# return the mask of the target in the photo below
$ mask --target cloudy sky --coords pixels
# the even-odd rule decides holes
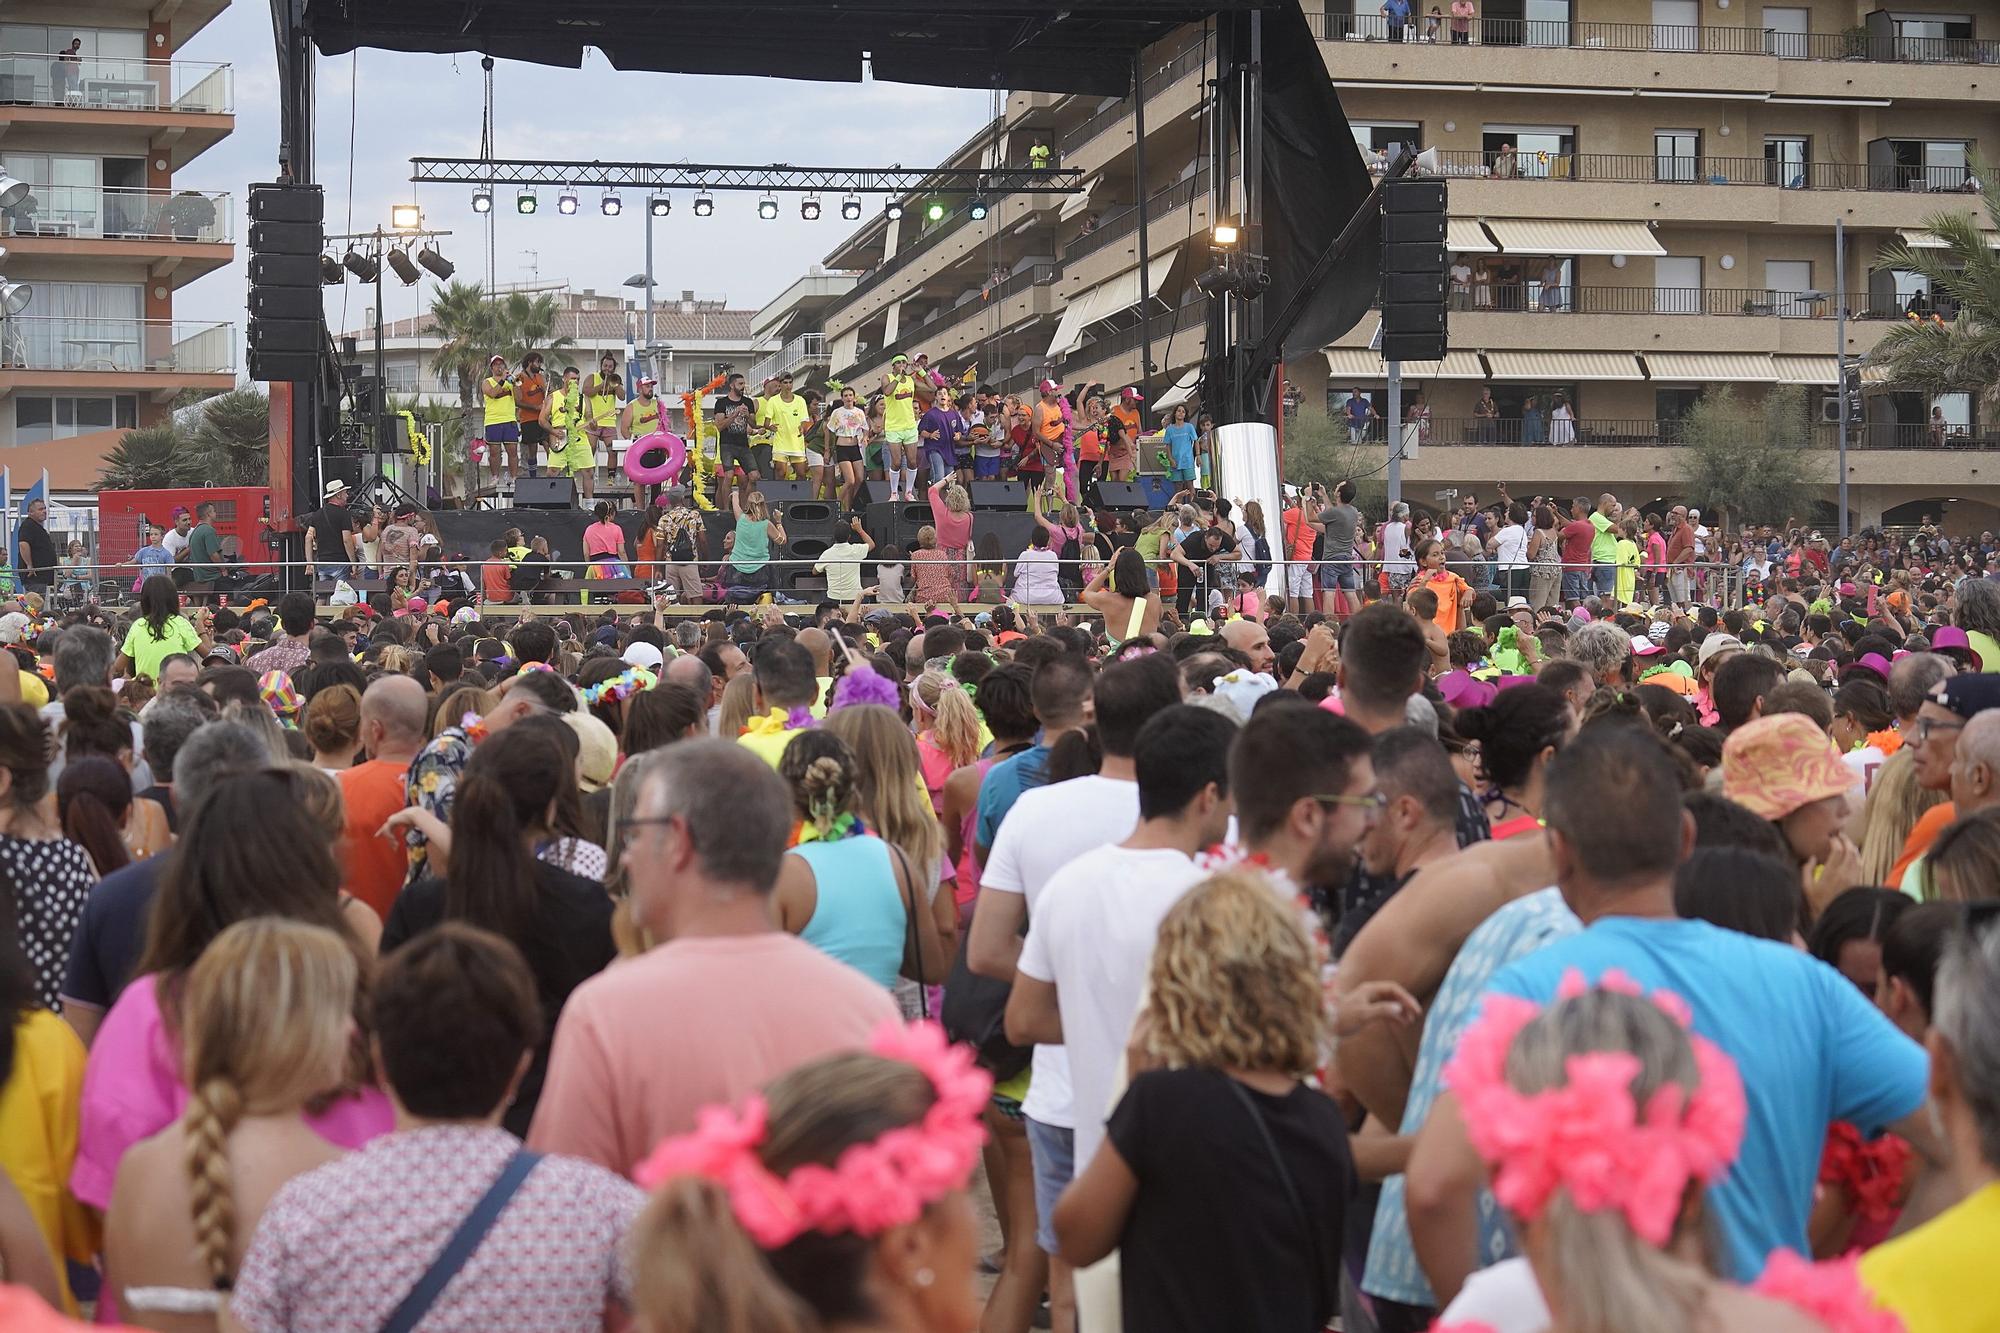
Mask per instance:
[[[990,116],[990,93],[887,84],[829,84],[616,72],[593,51],[579,70],[500,62],[496,69],[496,156],[545,159],[681,161],[839,166],[928,165],[960,145]],[[455,232],[439,245],[462,279],[484,279],[487,231],[464,186],[410,185],[409,157],[478,156],[483,81],[478,56],[411,55],[365,50],[319,61],[318,178],[326,191],[329,233],[387,226],[391,204],[417,199],[428,226]],[[776,222],[757,219],[752,194],[722,194],[713,218],[695,219],[687,197],[676,197],[671,217],[654,222],[655,278],[661,291],[727,298],[731,307],[754,308],[779,292],[857,225],[841,221],[832,199],[819,223],[801,221],[792,197]],[[181,187],[226,190],[236,196],[238,262],[178,291],[176,317],[243,322],[247,227],[242,214],[245,185],[274,176],[277,135],[275,63],[268,5],[238,0],[178,54],[188,61],[229,61],[235,68],[236,133],[177,175]],[[584,192],[576,216],[558,215],[553,191],[543,190],[537,215],[518,217],[508,191],[498,200],[494,269],[498,282],[567,279],[574,287],[613,290],[644,266],[644,202],[627,193],[620,218],[602,217],[595,194]],[[373,291],[351,282],[327,293],[327,316],[334,330],[359,326]],[[407,289],[385,273],[385,314],[405,318],[428,304],[432,281]]]

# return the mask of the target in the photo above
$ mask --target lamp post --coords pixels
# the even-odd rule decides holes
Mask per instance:
[[[651,213],[648,209],[647,220],[647,265],[644,272],[633,275],[624,281],[625,287],[643,290],[642,336],[640,351],[640,375],[652,374],[653,340],[654,331],[653,318],[653,284],[651,246]]]

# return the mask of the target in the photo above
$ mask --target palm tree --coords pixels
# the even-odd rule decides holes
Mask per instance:
[[[518,292],[508,294],[496,304],[495,317],[500,351],[516,364],[530,351],[540,351],[546,354],[561,351],[574,345],[575,339],[567,335],[555,336],[561,308],[554,294],[544,293],[533,296]]]
[[[1983,163],[1974,163],[1974,175],[1980,182],[1985,224],[1972,212],[1938,213],[1926,219],[1925,227],[1944,243],[1940,248],[1915,248],[1899,243],[1886,248],[1881,262],[1888,267],[1911,271],[1925,279],[1933,307],[1957,307],[1952,321],[1912,319],[1887,331],[1868,358],[1892,384],[1931,395],[1966,391],[1982,399],[1989,414],[2000,414],[2000,252],[1988,247],[1986,228],[2000,221],[2000,183]]]
[[[205,476],[215,485],[264,485],[269,479],[269,401],[265,394],[254,388],[244,388],[211,397],[200,404],[200,417],[191,430],[189,442]]]
[[[443,378],[457,381],[461,405],[468,420],[476,404],[475,388],[499,342],[496,328],[495,307],[478,283],[452,282],[448,286],[434,289],[431,311],[434,331],[443,343],[432,355],[433,371]]]
[[[170,420],[158,425],[130,430],[106,453],[100,466],[99,483],[103,489],[132,490],[163,489],[203,483],[202,467],[180,430]]]

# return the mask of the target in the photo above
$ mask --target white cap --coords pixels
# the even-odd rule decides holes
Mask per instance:
[[[629,645],[622,656],[622,660],[629,665],[641,667],[654,671],[660,670],[664,659],[661,650],[652,644],[641,641]]]

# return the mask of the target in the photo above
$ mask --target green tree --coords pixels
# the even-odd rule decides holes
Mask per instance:
[[[476,407],[476,388],[488,361],[500,343],[493,306],[478,283],[454,282],[435,290],[431,306],[434,333],[443,341],[431,360],[436,374],[457,383],[462,411],[469,416]]]
[[[264,392],[254,388],[241,388],[203,401],[199,417],[189,434],[189,444],[210,484],[220,485],[261,486],[269,480],[269,401]]]
[[[1934,307],[1956,307],[1956,317],[1947,323],[1904,322],[1886,331],[1868,358],[1897,386],[1931,395],[1963,391],[1975,395],[1990,413],[2000,413],[2000,252],[1987,246],[1988,229],[2000,221],[2000,182],[1983,162],[1974,162],[1974,174],[1981,183],[1985,223],[1970,211],[1933,214],[1924,225],[1944,243],[1941,248],[1915,248],[1899,243],[1884,248],[1881,265],[1914,272],[1926,280]]]
[[[1330,491],[1340,480],[1353,479],[1357,489],[1356,503],[1365,513],[1382,514],[1386,508],[1387,441],[1359,446],[1350,443],[1345,423],[1326,413],[1302,409],[1284,425],[1282,438],[1283,482],[1301,486],[1317,482],[1326,485]]]
[[[159,425],[130,430],[105,454],[97,480],[103,489],[134,490],[163,489],[204,483],[201,463],[182,432],[170,420]]]
[[[494,323],[498,341],[497,350],[508,357],[510,363],[517,363],[530,351],[541,351],[545,357],[573,346],[575,340],[567,335],[557,336],[556,331],[562,307],[553,293],[528,294],[516,292],[507,294],[494,304]]]
[[[1760,404],[1746,404],[1728,387],[1707,391],[1686,413],[1680,422],[1684,445],[1677,453],[1686,496],[1709,514],[1718,515],[1730,529],[1749,523],[1777,523],[1802,514],[1816,491],[1828,484],[1824,453],[1815,451],[1804,386],[1775,386]]]

